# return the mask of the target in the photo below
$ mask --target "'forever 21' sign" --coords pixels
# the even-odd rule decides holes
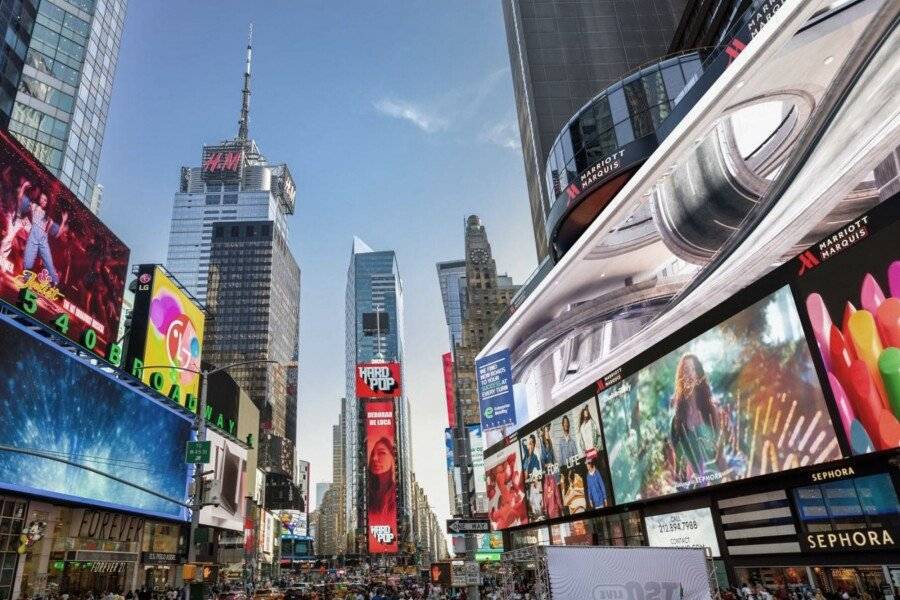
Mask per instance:
[[[81,509],[81,515],[79,519],[77,513],[72,521],[70,534],[72,537],[85,538],[102,541],[136,542],[140,541],[145,520],[139,517],[109,512],[86,509]]]

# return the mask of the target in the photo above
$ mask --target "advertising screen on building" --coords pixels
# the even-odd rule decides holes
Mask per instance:
[[[211,453],[210,464],[205,466],[214,472],[212,476],[212,494],[218,500],[218,506],[207,506],[201,509],[200,524],[236,531],[243,531],[247,490],[246,485],[247,477],[246,472],[247,450],[235,442],[226,438],[212,430],[207,430],[207,438],[211,443]]]
[[[452,428],[456,426],[455,393],[455,388],[453,362],[453,358],[451,353],[445,353],[442,357],[442,361],[445,395],[448,419],[448,425]]]
[[[394,409],[393,401],[370,401],[364,405],[367,460],[366,475],[368,519],[368,548],[370,553],[397,553],[398,549],[397,508],[398,478]]]
[[[793,287],[818,349],[816,355],[838,408],[841,427],[854,455],[900,447],[900,305],[900,201],[895,199],[848,224],[799,256],[793,263]]]
[[[484,442],[480,425],[467,425],[469,440],[469,445],[475,494],[474,501],[472,508],[475,513],[487,513],[486,488],[486,479],[484,461]]]
[[[488,514],[492,530],[500,530],[528,523],[524,490],[524,478],[522,470],[522,466],[517,444],[511,443],[485,459],[486,483],[486,493],[488,505]]]
[[[282,534],[287,535],[296,536],[307,535],[307,517],[306,513],[298,510],[284,509],[276,512],[282,528]]]
[[[129,250],[99,219],[6,131],[0,131],[0,300],[15,305],[29,314],[117,365],[121,357],[114,352],[109,357],[109,345],[115,342],[124,289]]]
[[[612,483],[617,504],[666,495],[841,458],[841,453],[790,289],[783,287],[649,363],[628,365],[598,382],[602,425],[609,450]]]
[[[188,466],[185,462],[185,448],[192,435],[190,419],[121,383],[107,374],[0,316],[0,444],[43,452],[108,473],[181,502],[187,502]],[[174,519],[187,519],[186,509],[182,506],[84,469],[48,458],[0,451],[0,488]]]
[[[129,368],[139,374],[142,381],[173,398],[172,388],[177,386],[179,403],[183,405],[189,402],[189,396],[195,401],[199,394],[200,375],[192,371],[200,371],[205,317],[200,308],[163,269],[156,265],[139,265],[133,315],[131,339],[129,343]],[[144,368],[136,371],[135,366]]]
[[[499,428],[516,423],[515,401],[513,391],[513,377],[509,350],[501,351],[478,359],[475,364],[479,398],[481,422],[485,431]]]
[[[713,557],[720,557],[720,552],[711,510],[707,508],[699,508],[672,513],[650,516],[644,518],[646,527],[649,545],[656,547],[691,547],[698,546],[710,548]]]
[[[607,461],[597,411],[597,405],[593,390],[589,389],[580,395],[586,399],[564,412],[555,409],[519,432],[519,444],[522,460],[527,508],[530,523],[612,506]]]
[[[401,373],[400,362],[385,362],[383,363],[361,363],[357,365],[355,386],[357,398],[395,398],[401,396]]]

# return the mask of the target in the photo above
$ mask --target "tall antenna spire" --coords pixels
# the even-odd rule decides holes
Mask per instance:
[[[242,95],[242,104],[239,125],[238,139],[244,141],[248,140],[249,110],[251,69],[252,49],[252,38],[253,26],[251,22],[249,29],[246,58]]]

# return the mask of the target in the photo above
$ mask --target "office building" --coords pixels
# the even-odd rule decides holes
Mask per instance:
[[[8,126],[25,62],[37,13],[38,0],[24,0],[16,2],[8,0],[0,5],[0,32],[3,32],[0,55],[0,127],[4,128]]]
[[[317,508],[321,505],[324,495],[332,485],[331,482],[316,482],[315,501],[315,505]]]
[[[436,265],[445,317],[447,323],[451,349],[457,344],[461,342],[462,336],[462,323],[464,318],[465,298],[465,284],[466,262],[458,260],[441,262]]]
[[[90,203],[94,190],[126,12],[127,0],[42,0],[39,4],[8,127],[21,142],[84,203]],[[14,71],[21,53],[20,43],[25,41],[24,27],[19,33],[11,64]],[[32,12],[23,7],[24,25]]]
[[[211,225],[208,308],[209,316],[206,328],[204,358],[213,364],[222,365],[251,360],[268,360],[276,363],[236,366],[228,371],[257,405],[262,407],[260,433],[269,433],[288,440],[292,449],[296,432],[286,430],[289,421],[288,406],[296,407],[296,390],[291,384],[299,338],[300,270],[281,231],[274,221],[217,221]],[[285,465],[286,476],[291,479],[294,459],[293,454],[279,463]]]
[[[477,215],[471,215],[466,219],[465,238],[465,277],[463,281],[465,302],[462,312],[465,316],[462,322],[461,340],[455,346],[457,399],[462,403],[463,419],[466,424],[480,423],[474,363],[475,357],[496,332],[495,323],[508,307],[518,288],[507,275],[499,275],[485,228]]]
[[[204,146],[200,166],[181,168],[179,186],[174,198],[167,262],[167,268],[202,304],[207,302],[208,274],[214,222],[237,221],[271,221],[279,239],[286,239],[288,233],[287,216],[294,213],[295,187],[288,165],[270,163],[262,154],[255,141],[249,137],[249,114],[251,47],[248,43],[244,79],[243,97],[237,137]]]
[[[503,9],[531,212],[538,260],[542,261],[550,254],[545,224],[553,199],[546,192],[545,166],[556,137],[562,127],[578,109],[605,87],[650,60],[665,54],[683,8],[683,0],[649,0],[638,2],[571,2],[567,0],[503,0]],[[561,162],[570,157],[560,156]]]
[[[366,458],[365,431],[360,402],[356,394],[356,368],[358,364],[377,362],[399,363],[402,368],[404,358],[403,337],[403,291],[395,251],[374,251],[361,240],[354,237],[348,271],[346,294],[346,328],[345,333],[347,404],[345,427],[345,459],[346,479],[345,499],[349,552],[362,551],[365,547],[366,532],[365,471]],[[409,406],[406,397],[402,394],[394,400],[397,469],[399,474],[397,503],[399,540],[407,545],[411,540],[411,462]]]

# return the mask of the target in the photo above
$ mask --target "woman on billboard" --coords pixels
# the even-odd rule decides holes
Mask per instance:
[[[562,510],[562,503],[559,485],[559,467],[551,438],[550,424],[541,427],[541,460],[544,466],[543,489],[543,501],[545,513],[548,518],[555,518],[561,516]]]
[[[586,454],[594,450],[599,452],[601,441],[599,428],[597,424],[591,416],[588,406],[586,404],[580,412],[579,418],[578,433],[582,449]]]
[[[397,484],[394,445],[387,437],[381,437],[373,446],[368,458],[367,473],[367,496],[370,519],[374,522],[382,522],[386,519],[393,520],[396,515]]]
[[[728,469],[730,460],[726,455],[734,436],[730,417],[719,405],[714,398],[706,373],[700,360],[694,354],[685,354],[680,359],[676,369],[674,394],[671,403],[673,410],[669,439],[668,458],[675,476],[685,483],[710,472],[721,473]],[[740,462],[740,457],[733,457],[734,462]]]

